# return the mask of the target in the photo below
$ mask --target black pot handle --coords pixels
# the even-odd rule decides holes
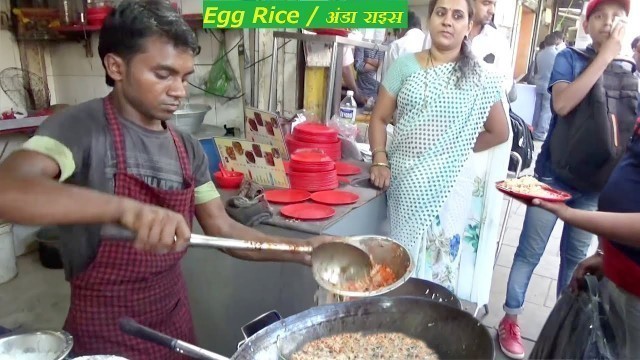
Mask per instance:
[[[177,340],[173,338],[144,326],[140,324],[133,319],[128,317],[120,319],[119,324],[120,330],[131,336],[157,344],[166,347],[175,351],[175,347]]]
[[[244,340],[240,341],[237,347],[238,349],[251,337],[256,333],[269,326],[281,320],[282,318],[280,314],[277,311],[273,310],[260,316],[246,324],[241,328],[241,330],[245,338]]]

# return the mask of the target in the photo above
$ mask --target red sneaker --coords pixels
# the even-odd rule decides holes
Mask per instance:
[[[516,322],[506,317],[500,322],[498,332],[500,348],[504,354],[510,358],[518,360],[524,359],[525,352],[521,337],[520,328]]]

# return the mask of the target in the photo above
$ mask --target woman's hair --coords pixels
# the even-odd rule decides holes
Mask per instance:
[[[472,52],[470,40],[466,36],[461,45],[460,55],[456,65],[456,69],[458,73],[457,85],[460,86],[463,80],[474,79],[473,75],[476,75],[479,71],[480,66]],[[465,0],[467,4],[467,9],[468,21],[471,22],[474,16],[474,9],[473,0]],[[431,18],[435,10],[438,0],[431,0],[428,8],[429,18]]]

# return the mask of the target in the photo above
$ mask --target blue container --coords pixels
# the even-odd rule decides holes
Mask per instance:
[[[213,139],[201,139],[200,142],[203,148],[208,160],[210,173],[213,173],[219,170],[220,156],[217,148]]]

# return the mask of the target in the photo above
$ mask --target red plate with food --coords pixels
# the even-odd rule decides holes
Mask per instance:
[[[352,204],[356,203],[359,199],[359,195],[347,191],[333,190],[331,191],[323,191],[314,193],[311,197],[312,200],[319,203],[329,205],[345,205]]]
[[[312,195],[308,192],[303,190],[285,189],[287,190],[269,190],[264,193],[266,198],[268,202],[272,203],[281,204],[290,204],[303,202],[309,199]]]
[[[302,220],[322,220],[330,218],[335,214],[335,210],[328,206],[319,204],[309,203],[299,203],[297,204],[287,205],[281,209],[281,214],[286,217]]]
[[[534,199],[538,199],[550,202],[565,202],[571,199],[571,195],[565,192],[557,190],[539,181],[530,175],[518,178],[501,181],[496,184],[496,188],[503,193],[507,195],[529,204]]]

